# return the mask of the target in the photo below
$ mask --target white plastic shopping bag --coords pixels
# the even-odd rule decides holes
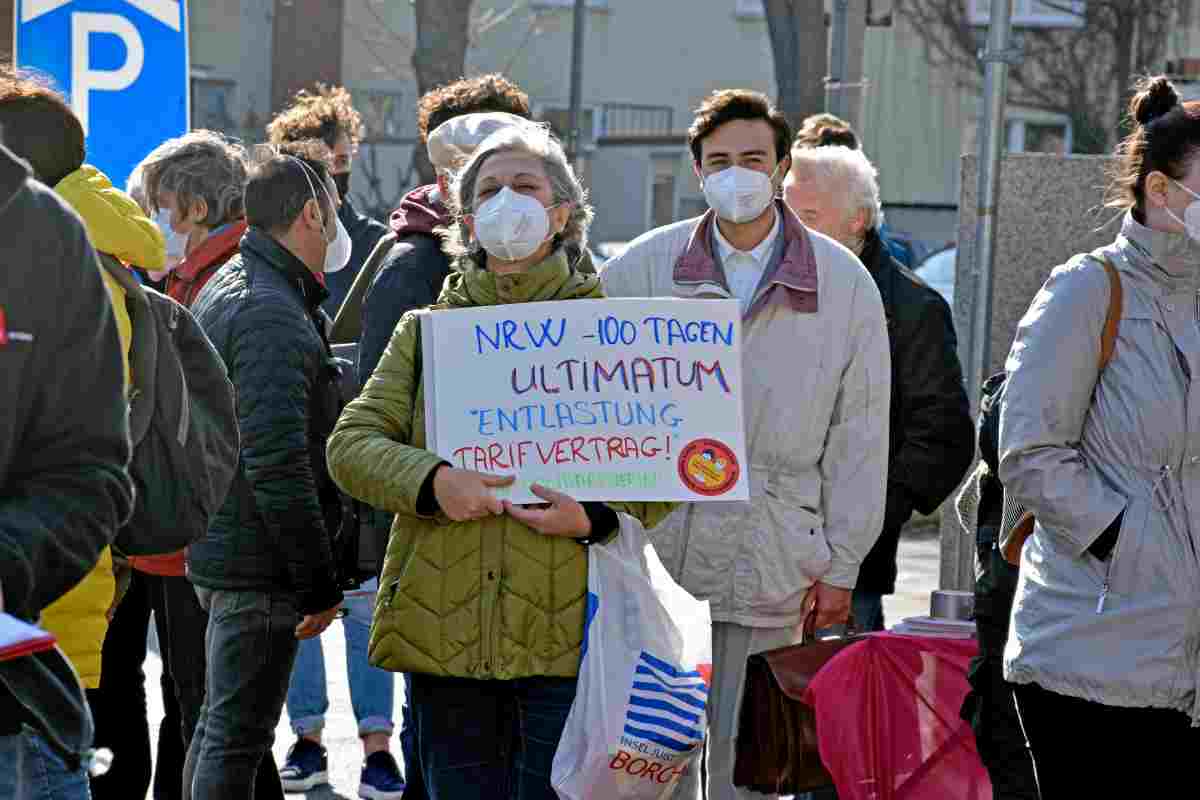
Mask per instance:
[[[583,655],[576,695],[552,765],[552,784],[562,800],[663,800],[671,796],[682,774],[699,768],[707,721],[707,702],[711,680],[711,621],[708,602],[696,600],[669,576],[639,523],[623,514],[620,535],[610,544],[589,548],[588,605]]]

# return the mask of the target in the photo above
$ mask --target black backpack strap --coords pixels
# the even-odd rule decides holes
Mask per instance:
[[[150,428],[156,404],[156,383],[159,366],[159,352],[158,329],[147,293],[130,270],[112,255],[98,252],[99,263],[104,270],[120,287],[125,293],[126,307],[131,323],[131,337],[129,357],[129,369],[132,386],[130,393],[130,424],[131,442],[135,446],[141,442]]]

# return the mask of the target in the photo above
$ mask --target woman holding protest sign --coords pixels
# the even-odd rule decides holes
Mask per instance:
[[[456,469],[427,449],[418,316],[404,316],[371,380],[342,416],[327,446],[330,472],[344,490],[375,507],[395,512],[369,650],[373,665],[412,674],[410,703],[418,736],[417,748],[430,798],[556,798],[550,784],[551,763],[575,694],[587,599],[587,544],[611,538],[635,517],[649,527],[667,515],[669,504],[581,504],[567,495],[535,485],[533,491],[544,503],[524,508],[496,498],[492,491],[512,485],[514,477]],[[444,234],[444,248],[457,262],[438,302],[442,309],[602,297],[598,278],[573,271],[563,250],[568,243],[584,247],[592,210],[561,146],[543,126],[531,124],[501,129],[480,145],[455,182],[450,204],[455,220]]]

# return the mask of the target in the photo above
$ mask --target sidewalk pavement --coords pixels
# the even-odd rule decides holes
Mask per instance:
[[[325,634],[323,643],[326,659],[330,708],[326,718],[325,743],[329,753],[330,785],[318,788],[306,794],[288,794],[288,798],[308,798],[312,800],[352,800],[358,797],[358,784],[362,755],[350,701],[345,667],[344,640],[339,622]],[[939,562],[939,542],[937,536],[924,535],[902,539],[899,554],[899,574],[896,594],[884,599],[885,616],[889,626],[906,617],[928,614],[930,593],[937,585]],[[161,663],[157,655],[151,654],[145,665],[149,713],[152,739],[156,743],[162,712],[159,682]],[[282,765],[294,738],[285,711],[276,732],[274,752],[277,765]],[[397,680],[395,718],[398,731],[403,695],[403,683]],[[393,753],[400,759],[398,740],[393,736]]]

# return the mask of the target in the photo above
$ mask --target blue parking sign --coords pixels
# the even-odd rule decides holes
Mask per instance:
[[[135,166],[154,148],[167,139],[184,134],[189,129],[190,111],[186,0],[17,0],[14,5],[15,63],[19,68],[35,70],[50,78],[69,98],[73,109],[84,125],[88,162],[106,173],[116,186],[123,186]]]

